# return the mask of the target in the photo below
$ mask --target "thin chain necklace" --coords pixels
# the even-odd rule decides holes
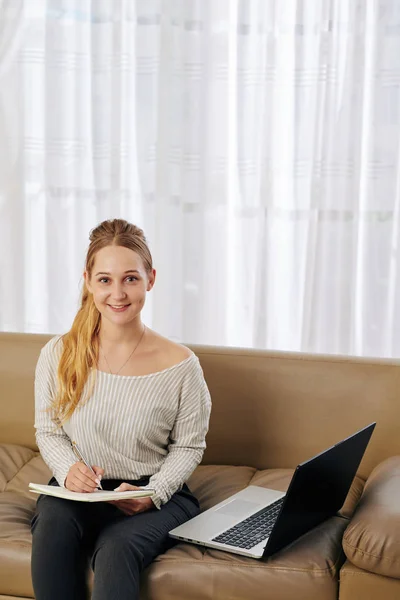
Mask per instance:
[[[123,368],[127,363],[134,353],[142,340],[143,337],[145,332],[146,327],[147,326],[143,325],[143,331],[138,342],[130,354],[127,359],[116,373],[112,372],[106,357],[102,348],[100,347],[102,353],[109,370],[111,374],[118,375]]]

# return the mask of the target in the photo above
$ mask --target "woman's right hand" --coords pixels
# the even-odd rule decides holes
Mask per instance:
[[[93,492],[98,487],[101,478],[105,471],[100,467],[94,466],[92,467],[96,474],[95,476],[83,462],[79,461],[70,467],[69,471],[65,480],[65,486],[68,490],[76,492]]]

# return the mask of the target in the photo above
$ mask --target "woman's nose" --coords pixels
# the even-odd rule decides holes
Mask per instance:
[[[121,284],[116,284],[113,289],[112,292],[112,297],[116,299],[118,299],[126,297],[126,294]]]

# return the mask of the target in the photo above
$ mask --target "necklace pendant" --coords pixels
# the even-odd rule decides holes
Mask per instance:
[[[104,352],[100,345],[100,349],[102,353],[108,368],[110,372],[110,374],[114,375],[118,375],[128,362],[136,350],[143,338],[146,328],[145,324],[144,326],[143,324],[143,331],[138,342],[126,360],[120,368],[115,374],[111,371],[111,369]]]

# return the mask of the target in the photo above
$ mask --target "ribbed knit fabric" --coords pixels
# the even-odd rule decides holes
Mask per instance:
[[[155,489],[154,504],[159,509],[186,481],[200,462],[204,451],[211,407],[211,400],[198,358],[193,354],[178,364],[159,372],[141,376],[122,376],[96,371],[96,383],[91,397],[75,410],[71,418],[60,428],[56,429],[57,419],[53,412],[45,411],[57,393],[57,369],[62,350],[61,336],[55,336],[43,347],[36,367],[35,382],[35,418],[36,440],[42,456],[60,485],[64,486],[69,469],[77,460],[70,443],[75,440],[90,464],[105,468],[103,479],[137,480],[145,476],[151,476],[147,487]]]

